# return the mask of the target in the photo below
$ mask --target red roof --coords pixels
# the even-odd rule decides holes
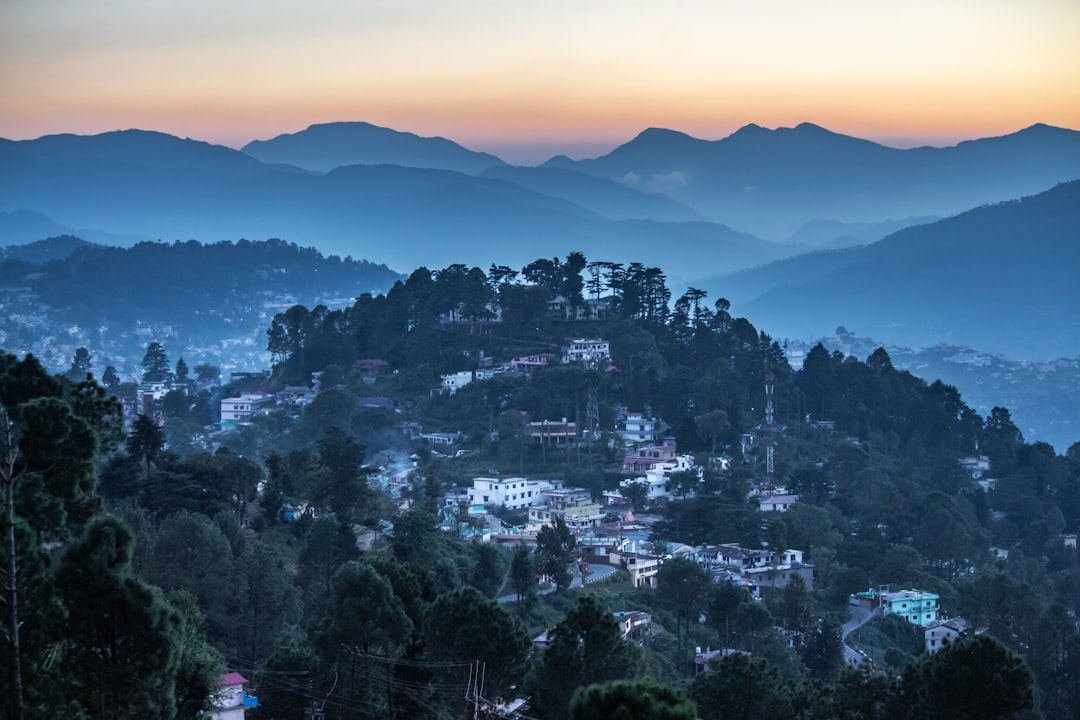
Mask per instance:
[[[230,672],[221,677],[221,683],[223,687],[233,686],[246,684],[248,680],[238,673],[234,672]]]

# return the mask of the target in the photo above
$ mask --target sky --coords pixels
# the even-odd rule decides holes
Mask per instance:
[[[521,164],[538,163],[559,152],[576,158],[598,156],[649,127],[665,127],[716,140],[751,122],[771,128],[805,122],[899,147],[953,144],[959,140],[1010,133],[1038,122],[1080,130],[1080,3],[1075,0],[817,0],[545,0],[304,0],[4,0],[0,5],[0,137],[23,139],[64,132],[87,134],[130,128],[157,130],[234,147],[324,122],[361,120],[426,136],[442,136]]]

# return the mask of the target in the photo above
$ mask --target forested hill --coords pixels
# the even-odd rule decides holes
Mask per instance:
[[[170,325],[181,340],[215,343],[241,328],[259,329],[261,315],[296,302],[319,304],[335,298],[351,298],[366,292],[384,292],[401,276],[382,265],[336,256],[324,257],[319,251],[279,240],[202,243],[195,241],[168,243],[143,242],[128,248],[86,245],[71,237],[68,242],[46,241],[53,251],[47,261],[31,262],[24,258],[43,259],[43,253],[20,253],[18,248],[9,248],[0,267],[0,285],[14,298],[20,298],[28,314],[43,317],[46,324],[109,329],[86,342],[113,342],[135,325]],[[5,327],[6,332],[29,341],[29,329]]]

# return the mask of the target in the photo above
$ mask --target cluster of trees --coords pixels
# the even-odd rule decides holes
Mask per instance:
[[[0,690],[12,717],[171,718],[178,712],[190,718],[206,707],[221,665],[220,656],[209,646],[201,632],[202,617],[198,606],[182,593],[166,594],[137,575],[133,570],[134,536],[125,524],[101,513],[101,501],[95,490],[95,461],[117,448],[123,436],[120,406],[90,379],[76,383],[49,375],[32,356],[22,359],[0,351],[0,478],[3,482],[4,670]]]
[[[588,293],[606,298],[610,316],[664,323],[671,295],[661,270],[632,262],[628,267],[608,262],[588,263],[581,252],[573,252],[565,259],[539,259],[519,270],[493,264],[486,273],[480,268],[457,264],[435,271],[420,267],[384,295],[362,294],[352,308],[332,311],[323,305],[310,309],[299,304],[275,316],[268,331],[268,350],[289,378],[303,378],[329,364],[347,367],[358,358],[383,357],[402,369],[428,364],[440,373],[455,369],[460,344],[454,334],[442,332],[444,323],[465,323],[475,332],[476,326],[499,317],[499,324],[485,326],[484,331],[512,344],[512,339],[543,340],[549,336],[553,317],[549,310],[552,299],[562,297],[572,318],[585,303],[586,283],[582,272],[589,271]]]
[[[0,277],[16,279],[20,287],[30,281],[32,290],[40,294],[42,301],[62,311],[69,322],[92,325],[103,319],[118,322],[155,319],[176,324],[176,307],[183,307],[207,328],[226,322],[232,313],[257,304],[262,293],[284,293],[319,297],[327,286],[346,292],[391,285],[399,276],[382,265],[335,256],[323,257],[317,250],[276,239],[261,241],[241,241],[204,244],[194,240],[173,243],[141,242],[129,248],[91,245],[79,246],[68,256],[36,265],[13,259],[0,262]],[[97,298],[93,304],[84,302],[88,295]],[[162,292],[162,283],[167,283],[170,292]],[[222,287],[233,291],[223,296]]]
[[[137,322],[171,326],[182,344],[204,347],[259,328],[266,303],[291,296],[309,304],[326,297],[328,287],[340,296],[353,297],[374,288],[388,288],[402,276],[383,265],[335,256],[324,257],[315,248],[305,248],[280,240],[223,242],[204,244],[193,240],[173,243],[141,242],[128,248],[59,242],[62,238],[47,240],[58,253],[38,255],[9,253],[0,263],[0,286],[30,289],[56,325],[114,329],[100,340],[112,354],[129,353],[134,357],[139,348],[124,336]],[[14,323],[5,326],[12,338],[24,336],[26,329]],[[34,339],[27,335],[26,346]]]

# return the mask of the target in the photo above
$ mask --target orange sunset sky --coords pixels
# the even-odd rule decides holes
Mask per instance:
[[[319,122],[361,120],[423,135],[440,135],[516,162],[539,162],[559,152],[576,157],[599,155],[650,126],[667,127],[708,139],[722,138],[748,122],[776,128],[805,121],[892,145],[952,144],[961,139],[1008,133],[1038,122],[1080,129],[1080,3],[1075,0],[913,0],[906,3],[846,0],[668,0],[549,0],[545,2],[422,0],[5,0],[0,6],[0,136],[16,140],[63,132],[86,134],[138,126],[236,147]]]

